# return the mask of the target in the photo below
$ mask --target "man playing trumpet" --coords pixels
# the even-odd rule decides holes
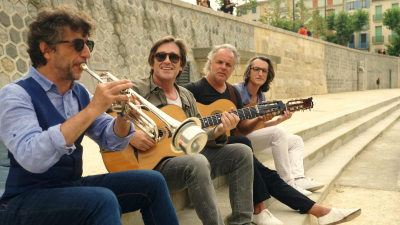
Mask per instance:
[[[179,224],[163,177],[157,171],[133,171],[82,177],[82,147],[81,142],[85,134],[104,148],[117,151],[125,148],[135,131],[131,123],[119,116],[115,119],[104,113],[114,101],[129,101],[127,96],[117,94],[122,90],[132,87],[130,80],[121,80],[98,85],[93,97],[89,94],[85,87],[75,81],[80,79],[82,75],[81,63],[85,63],[90,58],[95,42],[87,40],[94,28],[90,17],[67,6],[61,6],[55,9],[44,9],[30,25],[28,37],[29,53],[32,63],[29,73],[21,80],[7,85],[0,90],[0,138],[9,150],[10,166],[5,191],[0,200],[0,219],[2,224],[121,224],[120,217],[122,213],[140,210],[145,224]]]

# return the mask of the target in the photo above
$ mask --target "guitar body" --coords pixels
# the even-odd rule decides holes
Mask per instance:
[[[161,141],[155,143],[155,145],[150,149],[146,151],[136,150],[130,144],[124,150],[120,151],[115,151],[101,152],[103,161],[108,172],[117,172],[130,170],[145,169],[153,169],[162,159],[177,156],[184,155],[184,152],[178,153],[173,152],[170,145],[172,134],[166,127],[164,123],[158,119],[155,115],[146,111],[142,111],[153,120],[159,128],[159,133],[162,133],[162,137]],[[181,108],[175,105],[169,105],[161,108],[161,110],[175,119],[181,122],[187,118],[185,114]],[[135,150],[137,153],[138,157],[137,159],[135,155]],[[112,113],[111,115],[116,116],[115,112],[114,115]]]
[[[230,109],[232,106],[235,110],[236,108],[236,107],[232,101],[225,99],[220,99],[208,105],[206,105],[196,102],[196,104],[200,113],[203,116],[201,117],[214,115],[222,113],[225,111],[230,111]]]

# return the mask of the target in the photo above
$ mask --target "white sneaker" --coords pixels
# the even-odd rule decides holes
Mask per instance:
[[[299,186],[294,182],[291,186],[295,189],[301,193],[306,196],[308,196],[312,194],[312,192],[306,190]]]
[[[256,215],[255,213],[253,216],[253,224],[262,225],[283,225],[283,222],[282,222],[275,217],[266,209],[265,209],[260,212],[260,213]]]
[[[298,186],[302,187],[302,188],[312,192],[320,189],[324,187],[325,185],[322,183],[317,182],[315,181],[311,178],[302,177],[295,180],[295,182]]]
[[[326,215],[322,217],[318,218],[319,225],[329,225],[338,224],[350,221],[354,219],[360,215],[361,214],[361,210],[360,208],[354,209],[340,209],[332,208],[332,210]]]

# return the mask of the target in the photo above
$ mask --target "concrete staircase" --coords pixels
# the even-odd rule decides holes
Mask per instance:
[[[389,90],[381,90],[332,94],[318,96],[314,96],[314,109],[308,112],[296,112],[291,119],[281,124],[289,133],[300,135],[305,143],[304,165],[306,172],[306,176],[311,177],[315,180],[327,184],[324,188],[314,193],[309,197],[320,204],[332,189],[335,181],[350,162],[355,157],[400,117],[400,89],[391,89]],[[310,215],[302,215],[272,198],[265,202],[272,214],[288,225],[311,224]],[[180,224],[187,225],[202,225],[192,206],[184,206],[189,202],[187,194],[184,190],[183,192],[172,194],[172,199],[176,208]],[[231,212],[228,195],[229,190],[226,184],[228,178],[224,177],[214,181],[216,188],[217,196],[221,211],[224,217],[228,216]],[[258,157],[268,168],[275,168],[272,155],[259,155]],[[123,224],[129,224],[136,217],[141,217],[137,212],[123,215]]]

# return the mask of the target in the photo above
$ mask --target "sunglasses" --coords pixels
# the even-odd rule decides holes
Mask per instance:
[[[85,43],[88,47],[91,53],[94,47],[94,41],[87,40],[86,42],[82,39],[73,39],[75,40],[67,41],[60,41],[56,42],[57,44],[60,43],[73,43],[74,45],[74,47],[77,52],[81,52],[83,50]]]
[[[162,62],[166,60],[166,59],[168,55],[170,61],[175,64],[179,62],[180,58],[180,55],[174,53],[170,53],[160,52],[155,54],[155,58],[156,58],[158,62]]]

